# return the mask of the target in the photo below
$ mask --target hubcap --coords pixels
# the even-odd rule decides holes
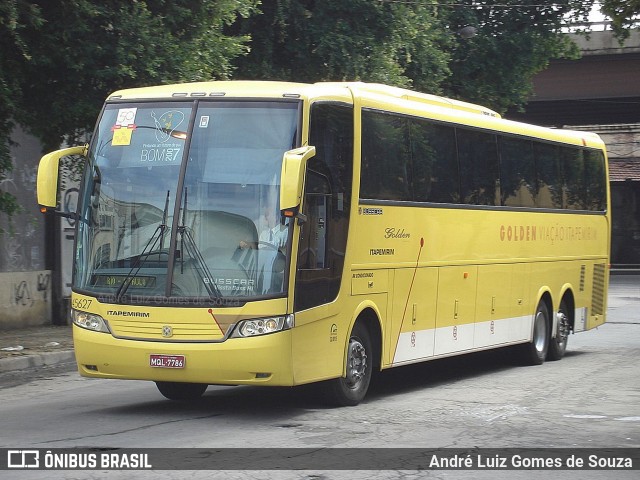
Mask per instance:
[[[535,322],[534,333],[534,341],[535,347],[538,352],[543,352],[544,350],[546,338],[546,320],[544,315],[542,312],[538,312],[536,316]]]
[[[347,362],[346,380],[349,387],[354,388],[361,382],[365,375],[367,365],[366,362],[367,357],[365,348],[359,340],[352,338],[349,345],[349,352]]]

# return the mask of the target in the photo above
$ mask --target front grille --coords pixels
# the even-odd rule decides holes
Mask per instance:
[[[145,340],[188,341],[212,341],[221,340],[224,335],[220,328],[217,324],[213,323],[206,324],[200,323],[178,323],[174,322],[170,323],[159,322],[120,320],[109,320],[109,325],[115,337]],[[164,328],[168,326],[172,328]]]

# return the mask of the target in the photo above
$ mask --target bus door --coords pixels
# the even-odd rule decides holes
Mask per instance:
[[[296,327],[292,330],[292,348],[294,363],[294,382],[298,383],[340,376],[344,367],[345,340],[349,334],[345,308],[339,296],[343,279],[350,214],[353,171],[353,107],[348,105],[327,103],[311,105],[309,144],[316,148],[316,155],[308,160],[307,165],[301,213],[305,216],[295,224],[298,235],[294,298],[294,307]]]

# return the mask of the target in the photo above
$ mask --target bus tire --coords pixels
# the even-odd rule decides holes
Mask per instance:
[[[566,301],[562,299],[557,316],[557,325],[555,337],[550,339],[547,359],[553,361],[562,359],[564,357],[567,347],[568,339],[570,331],[570,321],[569,312]]]
[[[325,393],[329,402],[334,405],[341,406],[356,406],[365,398],[372,377],[373,363],[373,347],[370,334],[363,322],[357,322],[351,333],[346,358],[346,376],[328,381]]]
[[[526,365],[540,365],[544,363],[548,352],[549,346],[550,331],[549,312],[547,305],[542,299],[538,304],[534,318],[533,333],[532,341],[522,345],[522,359]]]
[[[207,388],[208,384],[174,382],[163,382],[157,381],[156,385],[161,394],[168,399],[178,401],[191,401],[200,398]]]

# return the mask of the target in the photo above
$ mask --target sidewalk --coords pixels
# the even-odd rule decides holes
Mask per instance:
[[[0,330],[0,373],[39,367],[74,361],[74,357],[71,325],[64,326],[45,325],[34,327],[29,327],[22,329]]]

